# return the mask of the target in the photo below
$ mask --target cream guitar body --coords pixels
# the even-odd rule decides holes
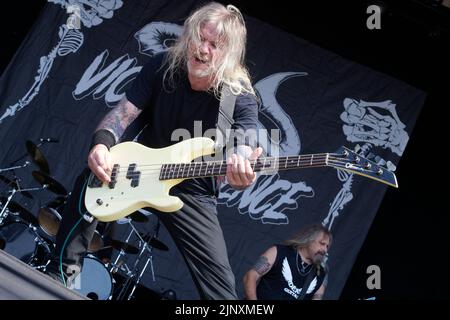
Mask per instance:
[[[186,179],[186,178],[167,179],[161,180],[160,175],[163,163],[178,164],[184,164],[189,163],[194,159],[204,155],[211,155],[214,151],[214,142],[208,138],[195,138],[186,140],[166,148],[156,149],[149,148],[134,142],[126,142],[115,145],[110,151],[114,167],[111,177],[113,181],[109,184],[101,184],[95,177],[91,176],[85,195],[85,205],[88,212],[101,221],[107,222],[117,220],[130,214],[143,207],[151,207],[164,212],[174,212],[184,205],[178,197],[170,196],[169,192],[172,187]]]

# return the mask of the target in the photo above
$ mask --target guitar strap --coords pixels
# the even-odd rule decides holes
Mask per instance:
[[[224,154],[224,147],[225,151],[233,147],[233,141],[229,141],[231,130],[230,130],[234,122],[233,116],[235,107],[236,97],[231,91],[228,85],[224,84],[221,91],[221,96],[219,109],[216,126],[215,154],[216,153]],[[220,185],[224,177],[218,177],[216,178],[212,178],[213,183],[213,187],[216,192],[216,196],[218,196]]]
[[[231,91],[228,85],[224,84],[222,87],[220,104],[217,121],[216,128],[216,152],[223,152],[223,148],[232,146],[233,141],[228,141],[230,136],[230,130],[234,122],[233,116],[235,107],[236,97]]]

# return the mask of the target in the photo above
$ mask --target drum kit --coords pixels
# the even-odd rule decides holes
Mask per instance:
[[[15,198],[20,195],[29,200],[35,199],[31,192],[47,189],[57,194],[59,200],[67,198],[68,194],[65,188],[51,176],[48,164],[38,147],[44,142],[42,140],[39,146],[30,141],[26,142],[27,153],[12,163],[11,167],[0,169],[0,184],[7,185],[0,194],[0,248],[24,262],[40,270],[45,270],[45,265],[41,264],[42,260],[51,252],[53,243],[50,234],[46,234],[46,230],[50,227],[43,213],[39,213],[37,218],[27,209],[16,201]],[[38,167],[39,171],[33,171],[33,175],[36,175],[42,179],[39,182],[42,187],[24,188],[21,185],[21,179],[16,176],[16,170],[28,167],[31,163],[27,160],[21,165],[14,165],[19,161],[24,159],[28,154]],[[9,172],[11,177],[1,174],[4,172]]]
[[[169,251],[168,247],[156,238],[157,233],[153,234],[155,235],[139,233],[134,225],[135,222],[147,222],[149,218],[142,214],[138,211],[131,215],[127,223],[132,228],[125,241],[121,241],[114,239],[104,239],[105,245],[94,252],[84,257],[83,268],[79,275],[73,280],[71,288],[92,299],[99,300],[131,300],[136,298],[134,294],[147,268],[150,267],[153,281],[155,281],[152,249],[157,249],[163,251]],[[105,261],[105,259],[100,259],[102,250],[115,249],[118,253],[114,260]],[[159,220],[157,225],[159,229]]]
[[[22,165],[18,165],[7,168],[0,168],[0,249],[5,251],[37,270],[45,272],[49,259],[55,248],[57,235],[62,218],[61,213],[70,194],[61,183],[51,176],[48,163],[39,148],[43,141],[37,145],[30,141],[26,142],[27,154],[18,160],[29,156],[39,169],[32,172],[33,178],[42,186],[33,188],[22,188],[20,183],[21,179],[15,175],[15,170],[28,167],[31,163],[27,161]],[[139,210],[128,216],[126,224],[131,228],[124,242],[106,237],[100,231],[96,230],[83,261],[83,267],[79,275],[74,279],[71,288],[92,299],[105,300],[129,300],[134,299],[135,290],[139,285],[146,269],[150,267],[152,278],[155,282],[153,259],[153,249],[168,251],[168,247],[158,239],[159,227],[159,219],[153,233],[140,233],[133,224],[148,222],[149,218]],[[31,201],[34,197],[31,192],[46,190],[57,196],[39,209],[36,216],[15,200],[16,196],[20,194]],[[108,258],[100,259],[109,248],[111,257],[114,248],[118,253],[114,261]],[[6,184],[6,190],[2,192],[2,186]],[[7,177],[3,172],[13,173]],[[123,279],[119,283],[116,279]]]

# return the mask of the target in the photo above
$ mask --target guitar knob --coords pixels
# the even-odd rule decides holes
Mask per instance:
[[[383,171],[381,168],[377,170],[377,174],[380,175],[384,174],[383,173]]]
[[[103,203],[104,202],[100,199],[97,199],[96,202],[98,205],[102,205]]]
[[[371,163],[367,162],[365,166],[365,168],[369,170],[371,167],[372,166]]]

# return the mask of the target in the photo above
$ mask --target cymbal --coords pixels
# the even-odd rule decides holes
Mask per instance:
[[[112,241],[111,239],[109,244],[115,249],[118,250],[122,250],[126,253],[133,254],[137,254],[139,251],[139,249],[134,246],[124,242],[116,240],[113,239]]]
[[[32,224],[33,225],[38,226],[38,221],[36,217],[29,211],[14,201],[10,201],[8,205],[8,207],[9,211],[13,213],[17,213],[20,218],[27,222]]]
[[[2,175],[0,175],[0,180],[7,184],[8,186],[17,190],[21,190],[20,189],[16,181],[10,179]],[[33,195],[26,191],[19,191],[19,193],[26,197],[30,199],[33,199]]]
[[[57,181],[52,177],[45,173],[40,171],[33,171],[32,174],[36,181],[40,183],[42,186],[47,185],[47,189],[59,195],[67,195],[67,192],[63,185]]]
[[[158,249],[164,251],[168,251],[169,249],[166,245],[159,240],[148,234],[146,235],[141,235],[141,236],[145,242],[146,242],[151,246],[156,249]]]
[[[138,211],[135,211],[135,212],[129,215],[128,217],[132,220],[136,222],[147,222],[149,220],[147,216],[142,213]]]
[[[49,166],[47,161],[42,153],[36,145],[31,141],[27,140],[26,143],[26,148],[28,153],[35,164],[39,167],[40,171],[42,171],[48,174],[50,174]]]
[[[60,195],[62,196],[57,196],[57,197],[46,204],[47,207],[54,208],[54,209],[58,208],[63,205],[66,204],[67,200],[68,197],[65,195]]]

